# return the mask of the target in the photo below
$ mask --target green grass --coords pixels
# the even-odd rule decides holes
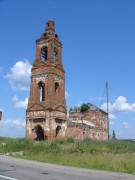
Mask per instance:
[[[51,163],[60,164],[68,166],[72,166],[86,168],[102,170],[106,170],[110,171],[121,172],[131,173],[135,174],[135,142],[121,141],[116,140],[107,142],[107,141],[100,142],[98,141],[93,141],[89,139],[84,139],[86,140],[76,142],[71,138],[70,138],[66,141],[32,141],[24,139],[20,139],[0,138],[0,153],[8,153],[22,151],[24,152],[22,156],[16,155],[16,157],[20,157],[22,158],[36,160],[38,161]]]

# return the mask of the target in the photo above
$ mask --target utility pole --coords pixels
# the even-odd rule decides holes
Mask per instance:
[[[2,118],[2,111],[0,111],[0,121]]]
[[[109,112],[108,99],[108,81],[106,81],[106,90],[107,104],[107,123],[108,137],[108,141],[109,139]]]

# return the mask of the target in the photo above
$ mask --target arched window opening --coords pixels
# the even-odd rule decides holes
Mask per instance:
[[[55,48],[54,49],[54,61],[58,60],[57,59],[58,50]]]
[[[59,83],[57,82],[55,82],[55,92],[57,92],[59,87]]]
[[[45,45],[41,50],[42,55],[42,59],[43,61],[47,60],[48,52],[47,47]]]
[[[55,34],[55,38],[58,38],[58,34]]]
[[[40,101],[44,101],[45,99],[45,87],[44,83],[40,81],[38,84],[39,85],[40,93]]]
[[[57,57],[57,52],[54,51],[54,61],[56,61]]]
[[[60,135],[61,133],[61,126],[57,126],[56,131],[56,137]]]
[[[34,128],[36,135],[36,139],[34,140],[44,140],[44,133],[42,127],[39,125],[38,125]]]

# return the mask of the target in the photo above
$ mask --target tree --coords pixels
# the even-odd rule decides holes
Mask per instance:
[[[114,129],[112,135],[112,140],[116,140],[116,137]]]
[[[30,64],[33,66],[35,66],[35,61],[34,61]]]
[[[90,109],[89,105],[87,104],[82,104],[81,107],[80,111],[83,112],[88,111],[86,110]]]
[[[74,108],[70,107],[69,112],[73,111],[73,109]]]

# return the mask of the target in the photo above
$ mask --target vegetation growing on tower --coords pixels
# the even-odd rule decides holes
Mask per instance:
[[[87,104],[82,104],[80,110],[82,112],[84,112],[90,109],[90,106]]]

